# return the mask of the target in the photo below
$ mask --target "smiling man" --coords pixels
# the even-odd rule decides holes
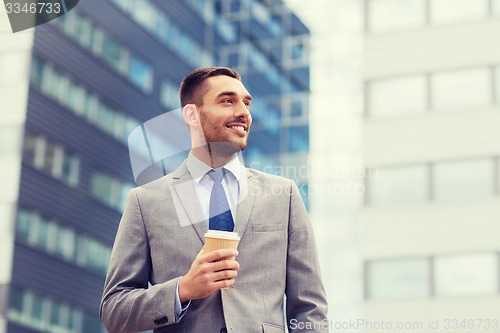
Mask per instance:
[[[285,326],[292,332],[327,332],[327,304],[319,268],[313,232],[304,205],[294,181],[245,168],[236,155],[246,148],[252,122],[250,109],[252,97],[243,84],[238,73],[228,68],[210,67],[198,69],[187,75],[181,85],[180,92],[184,118],[191,134],[192,148],[188,158],[176,171],[142,187],[131,190],[115,240],[101,304],[101,318],[109,333],[139,332],[152,329],[156,332],[237,332],[242,333],[265,332],[285,332]],[[206,253],[202,250],[205,234],[209,229],[235,231],[242,237],[237,251],[226,249]],[[226,207],[224,213],[214,216],[213,205]],[[219,260],[236,255],[236,260]],[[217,219],[224,214],[223,224]]]

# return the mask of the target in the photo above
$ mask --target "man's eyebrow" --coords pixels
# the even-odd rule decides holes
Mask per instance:
[[[237,93],[233,91],[224,91],[220,93],[216,96],[216,99],[221,97],[224,96],[237,96]],[[253,100],[252,96],[251,95],[247,95],[243,98],[249,100]]]

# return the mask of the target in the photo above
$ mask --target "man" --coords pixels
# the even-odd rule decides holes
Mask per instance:
[[[191,135],[192,149],[187,160],[173,173],[131,191],[115,240],[101,304],[100,318],[110,333],[138,332],[152,329],[156,332],[244,332],[285,332],[284,308],[289,332],[299,332],[299,328],[308,327],[307,332],[325,332],[327,304],[324,290],[321,280],[313,232],[302,200],[295,182],[243,167],[236,156],[238,152],[246,148],[252,120],[249,110],[252,98],[242,83],[239,74],[228,68],[211,67],[194,70],[183,80],[180,91],[183,114]],[[207,254],[202,250],[205,232],[209,229],[221,229],[218,220],[222,214],[214,216],[212,204],[226,206],[225,227],[241,236],[238,250],[222,249]],[[237,255],[236,260],[218,260]],[[217,172],[222,178],[214,178]],[[217,195],[218,202],[212,202]]]

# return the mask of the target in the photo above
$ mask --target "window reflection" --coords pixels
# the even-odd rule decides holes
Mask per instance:
[[[446,200],[469,199],[488,197],[494,195],[494,176],[493,159],[478,159],[474,160],[465,160],[459,161],[441,162],[434,165],[433,172],[434,196],[436,200]]]
[[[367,298],[375,300],[382,300],[405,299],[429,297],[430,289],[429,285],[430,279],[430,271],[428,258],[416,258],[414,259],[408,259],[386,260],[369,262],[367,266],[368,271],[367,290]]]
[[[430,7],[431,21],[434,23],[443,23],[484,17],[488,15],[488,5],[487,0],[430,0]]]
[[[427,201],[429,196],[429,191],[428,187],[429,181],[428,167],[425,165],[413,165],[409,166],[379,168],[376,174],[372,177],[368,179],[368,204],[373,205],[405,204],[414,203],[421,203]]]
[[[424,112],[427,108],[428,101],[426,85],[426,77],[422,75],[417,76],[394,78],[370,82],[368,86],[368,111],[370,116],[375,116],[398,115],[419,113]]]
[[[370,31],[382,31],[391,29],[410,28],[418,26],[422,26],[425,22],[425,0],[371,0],[368,4],[368,22]]]
[[[437,257],[434,264],[435,274],[435,291],[437,296],[473,296],[495,294],[498,290],[498,272],[497,255],[494,253],[479,253],[475,254],[454,255]]]

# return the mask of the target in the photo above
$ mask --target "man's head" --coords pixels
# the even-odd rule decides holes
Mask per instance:
[[[237,72],[231,69],[222,67],[209,67],[195,70],[186,76],[181,85],[180,92],[184,118],[190,130],[194,147],[206,146],[210,151],[214,152],[215,142],[220,147],[226,147],[226,153],[233,153],[245,149],[247,145],[248,136],[252,120],[249,110],[252,98],[241,81],[240,76]]]
[[[194,104],[197,106],[203,106],[203,96],[206,92],[207,86],[206,80],[211,77],[225,75],[241,81],[241,77],[235,70],[224,67],[202,67],[204,68],[199,68],[193,71],[186,76],[181,83],[180,88],[180,98],[181,108],[189,104]]]

